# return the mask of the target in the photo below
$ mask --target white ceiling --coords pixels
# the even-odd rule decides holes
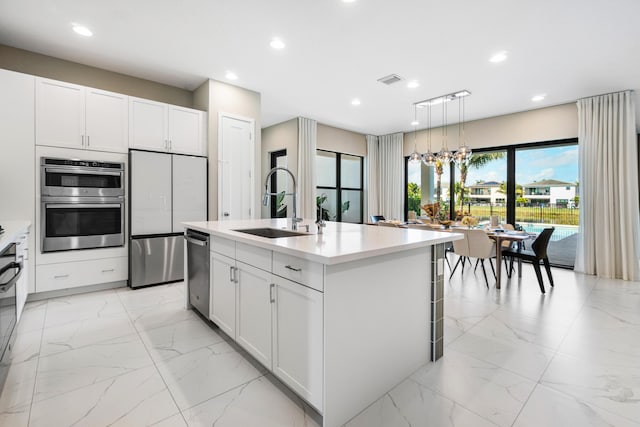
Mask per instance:
[[[379,134],[411,130],[414,102],[462,89],[473,92],[466,102],[466,120],[471,120],[571,102],[578,98],[627,89],[640,89],[640,0],[357,0],[351,4],[335,0],[0,0],[0,43],[192,90],[208,78],[225,81],[225,72],[232,69],[240,78],[233,83],[262,93],[262,123],[265,127],[300,115],[320,122],[364,133]],[[382,85],[376,79],[394,72],[408,80],[391,86]],[[95,35],[85,39],[71,31],[72,22],[84,23]],[[489,56],[502,49],[510,53],[507,61],[497,64],[488,62]],[[271,49],[268,42],[277,35],[288,45],[281,52]],[[546,100],[535,104],[530,97],[546,92]],[[408,90],[406,81],[418,80],[422,86]],[[349,102],[357,96],[363,103],[356,108]],[[449,114],[449,122],[456,122],[457,109]],[[441,120],[441,113],[434,112],[435,125]]]

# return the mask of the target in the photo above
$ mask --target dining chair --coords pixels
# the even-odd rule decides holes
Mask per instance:
[[[496,276],[494,267],[491,259],[496,256],[496,242],[489,238],[484,230],[478,229],[471,229],[466,231],[466,235],[469,247],[469,257],[477,258],[481,266],[487,287],[489,287],[484,261],[488,259],[494,276]]]
[[[371,215],[370,218],[370,222],[374,224],[378,223],[380,221],[384,221],[385,219],[386,218],[382,215]]]
[[[533,265],[541,292],[545,294],[545,289],[539,262],[542,261],[546,269],[550,284],[553,288],[554,284],[550,264],[547,253],[548,244],[555,229],[554,227],[544,228],[531,245],[532,250],[520,250],[508,249],[502,251],[502,255],[505,256],[511,257],[511,263],[508,272],[512,271],[514,258],[519,258],[526,261],[530,261]]]
[[[462,264],[462,273],[464,272],[465,260],[468,260],[470,265],[469,252],[469,244],[467,236],[467,232],[470,230],[463,229],[455,230],[456,233],[462,233],[465,237],[462,239],[453,241],[453,248],[452,252],[458,255],[459,257],[450,275],[450,280],[453,275],[457,269],[458,265]]]

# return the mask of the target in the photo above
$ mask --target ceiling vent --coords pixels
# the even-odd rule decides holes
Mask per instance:
[[[395,74],[391,74],[389,75],[378,79],[378,81],[384,84],[389,85],[396,83],[404,79],[401,77]]]

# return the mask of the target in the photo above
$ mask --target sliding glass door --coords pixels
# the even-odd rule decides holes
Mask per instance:
[[[527,231],[536,233],[547,227],[553,226],[555,229],[548,247],[549,257],[554,264],[573,268],[575,257],[579,217],[578,174],[578,145],[565,145],[516,149],[516,183],[517,195],[515,209],[515,221]]]

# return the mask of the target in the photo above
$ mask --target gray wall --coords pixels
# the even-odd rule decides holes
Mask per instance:
[[[193,95],[190,91],[98,68],[64,60],[0,44],[0,68],[86,86],[167,103],[192,108],[193,104]]]

